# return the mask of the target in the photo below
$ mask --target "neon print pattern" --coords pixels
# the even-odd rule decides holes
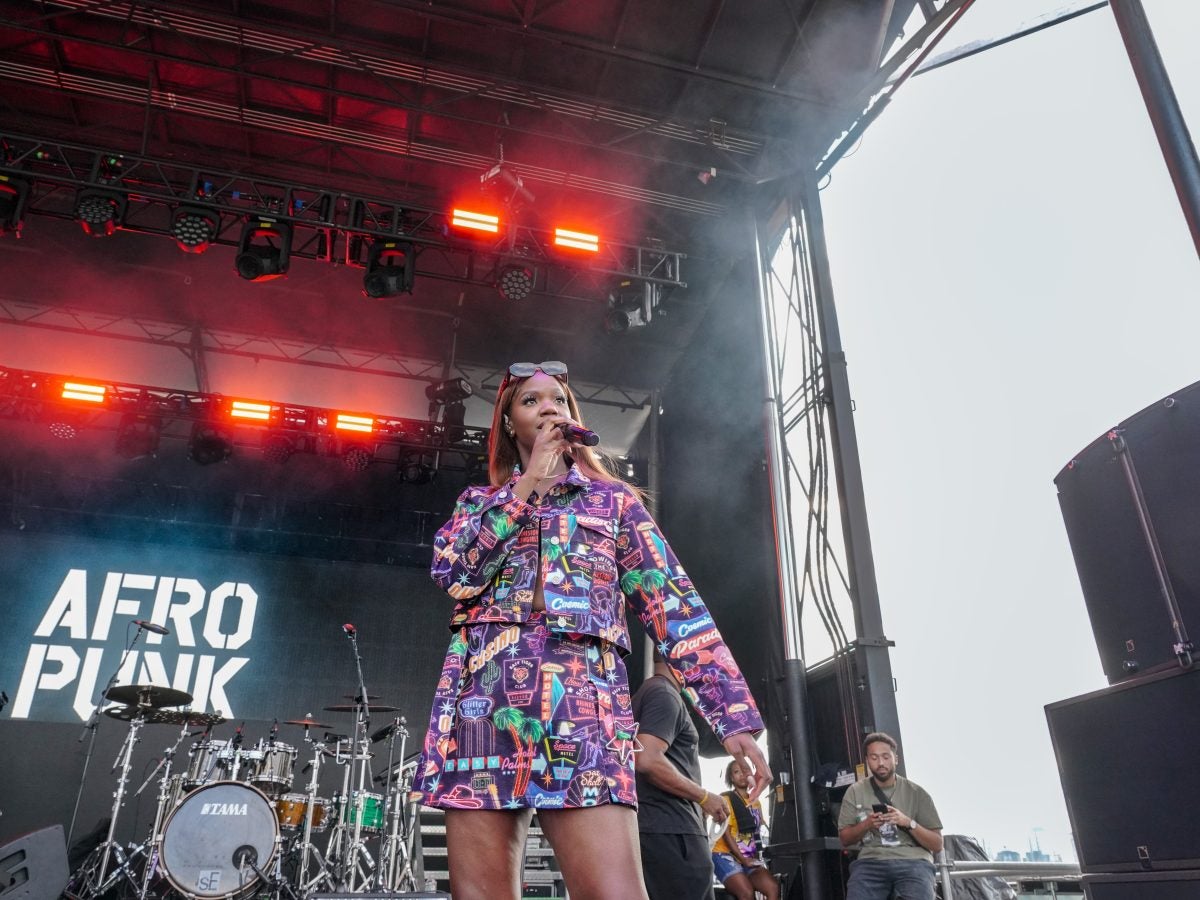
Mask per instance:
[[[572,808],[613,803],[636,804],[632,753],[636,732],[625,671],[619,657],[593,638],[551,633],[540,611],[519,627],[485,623],[466,627],[454,638],[442,672],[434,718],[417,771],[416,792],[430,805],[465,809]],[[491,649],[503,643],[500,677],[488,677],[492,659],[482,663]],[[509,641],[509,632],[519,633],[518,642]]]
[[[432,576],[457,602],[450,623],[452,637],[438,685],[413,792],[427,806],[479,809],[578,807],[613,802],[636,805],[632,757],[638,745],[623,657],[631,648],[625,609],[632,609],[684,685],[685,693],[719,738],[762,728],[762,722],[747,685],[697,592],[645,508],[625,485],[590,480],[575,468],[536,507],[511,493],[520,472],[503,488],[471,487],[461,495],[452,516],[435,537]],[[540,573],[547,611],[535,613],[531,606]]]

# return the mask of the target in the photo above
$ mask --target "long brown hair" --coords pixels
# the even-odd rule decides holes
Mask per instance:
[[[495,489],[507,484],[520,460],[520,454],[514,437],[508,434],[503,427],[503,418],[520,386],[528,379],[512,377],[499,395],[494,408],[488,446],[488,468],[490,485]],[[606,458],[596,452],[593,448],[582,445],[572,445],[570,452],[571,458],[582,474],[593,480],[623,484],[642,500],[643,492],[618,474]],[[570,417],[581,425],[585,425],[574,394],[565,378],[554,376],[561,385],[566,396]]]

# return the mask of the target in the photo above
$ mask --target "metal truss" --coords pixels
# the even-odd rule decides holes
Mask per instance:
[[[422,359],[373,349],[337,346],[260,333],[238,332],[167,322],[142,316],[99,312],[71,307],[40,304],[0,298],[0,325],[21,326],[59,332],[177,349],[195,363],[207,352],[251,359],[332,369],[349,373],[400,378],[432,384],[447,378],[444,360]],[[652,392],[647,389],[573,380],[572,387],[581,404],[609,406],[625,409],[642,409],[652,403]],[[485,394],[496,390],[504,374],[504,369],[461,362],[452,363],[450,374],[465,378],[475,390]],[[198,377],[198,385],[204,390],[203,379]]]
[[[627,278],[669,287],[687,287],[680,275],[685,254],[662,247],[602,240],[595,255],[559,251],[552,232],[503,221],[496,236],[461,238],[451,225],[452,212],[394,199],[374,198],[288,182],[131,155],[11,133],[0,133],[0,173],[12,182],[29,185],[25,213],[75,219],[76,192],[87,188],[111,191],[128,201],[122,229],[170,237],[173,216],[180,206],[198,207],[220,219],[213,243],[238,246],[243,228],[252,218],[288,223],[294,232],[290,254],[303,258],[363,267],[371,241],[388,239],[412,245],[418,276],[493,287],[504,265],[521,265],[533,268],[535,291],[555,297],[591,301],[604,298],[613,279]]]
[[[842,700],[844,760],[858,759],[858,742],[866,731],[881,730],[900,736],[887,640],[883,635],[845,360],[840,343],[815,173],[794,180],[786,198],[756,222],[763,338],[768,385],[769,458],[780,573],[780,611],[783,633],[787,728],[781,740],[790,752],[791,769],[782,804],[776,803],[772,832],[782,839],[781,855],[799,861],[806,885],[824,885],[824,842],[819,828],[816,800],[810,788],[816,755],[810,721],[805,626],[811,621],[823,625]],[[842,620],[844,609],[853,614],[854,638],[850,637]],[[812,897],[823,898],[823,888],[816,888]]]
[[[212,393],[149,386],[0,367],[0,419],[59,425],[64,436],[72,436],[82,430],[153,432],[153,445],[163,438],[193,440],[198,431],[225,442],[231,453],[234,448],[267,451],[273,442],[280,456],[303,453],[342,458],[354,447],[360,455],[361,466],[415,460],[435,469],[465,470],[482,465],[489,429],[448,422],[392,417],[356,412],[348,428],[341,411],[266,400],[252,400],[251,418],[237,416],[234,398]],[[84,383],[84,388],[71,391],[70,385]]]

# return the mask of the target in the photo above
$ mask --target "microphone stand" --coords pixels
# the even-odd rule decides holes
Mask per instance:
[[[101,700],[114,685],[130,653],[145,629],[142,625],[138,625],[137,631],[124,649],[117,666],[93,704],[93,710],[80,735],[78,742],[82,742],[90,733],[90,738],[84,762],[79,786],[65,845],[70,848],[91,758],[93,754],[97,730],[100,719]]]

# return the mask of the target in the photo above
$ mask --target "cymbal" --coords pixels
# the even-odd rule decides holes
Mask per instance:
[[[308,728],[328,728],[333,726],[317,721],[306,715],[305,719],[287,720],[282,724],[302,726]]]
[[[185,705],[193,700],[193,696],[186,692],[167,687],[155,685],[121,685],[110,688],[104,695],[106,699],[129,706],[146,706],[157,708]]]
[[[105,715],[123,721],[130,721],[141,716],[146,724],[166,724],[210,727],[228,721],[225,717],[212,713],[194,712],[188,711],[145,708],[129,706],[105,709]]]
[[[339,712],[354,712],[358,710],[359,706],[355,704],[343,704],[323,707],[324,711]],[[400,708],[396,706],[381,704],[372,704],[369,709],[373,712],[387,712],[398,711]]]
[[[359,703],[361,695],[341,695],[346,699],[353,700]],[[367,694],[368,701],[374,700],[378,699],[379,695]]]

